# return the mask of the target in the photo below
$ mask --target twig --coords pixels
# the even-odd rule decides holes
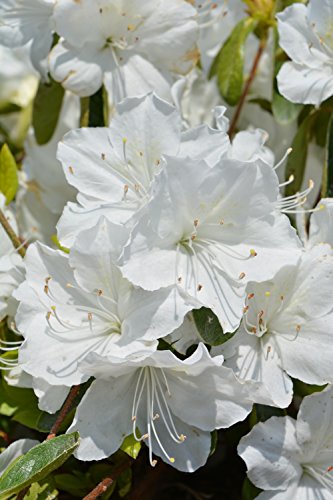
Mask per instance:
[[[24,257],[26,253],[26,249],[25,249],[23,244],[22,243],[11,226],[7,218],[2,210],[0,210],[0,223],[4,229],[8,236],[12,242],[13,245],[18,252],[22,257]]]
[[[28,492],[30,488],[31,485],[30,485],[26,487],[17,494],[16,500],[23,500],[25,496]]]
[[[233,117],[228,132],[230,137],[232,138],[235,132],[238,121],[245,102],[246,98],[254,79],[259,63],[267,42],[266,38],[260,40],[259,46],[255,57],[253,63],[250,73],[245,85],[240,99]]]
[[[107,491],[121,473],[128,469],[132,462],[127,460],[121,464],[114,470],[113,475],[105,478],[89,493],[82,500],[94,500]]]
[[[67,415],[71,409],[74,400],[78,393],[81,386],[77,385],[72,387],[62,408],[56,421],[52,427],[49,434],[46,439],[49,440],[55,437],[60,427]]]

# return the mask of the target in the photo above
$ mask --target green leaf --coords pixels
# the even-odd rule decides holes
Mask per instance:
[[[259,495],[262,490],[261,490],[252,484],[248,478],[245,478],[242,489],[242,500],[253,500]]]
[[[203,307],[199,309],[192,312],[194,318],[195,324],[203,341],[211,346],[216,346],[222,344],[232,337],[235,333],[230,333],[224,334],[222,328],[216,315],[208,308]]]
[[[325,165],[323,179],[322,190],[321,194],[322,198],[333,197],[333,115],[331,115],[329,123],[327,133],[326,150]]]
[[[290,123],[296,120],[303,107],[303,104],[296,104],[291,102],[286,99],[275,90],[273,94],[272,106],[272,110],[274,117],[279,124],[285,125]]]
[[[134,459],[136,459],[140,451],[141,447],[141,442],[136,441],[133,435],[133,433],[125,438],[120,448],[123,451],[128,455]]]
[[[34,101],[33,112],[33,119],[32,119],[36,140],[39,145],[43,145],[50,141],[56,128],[61,110],[65,89],[58,83],[52,80],[49,83],[40,83],[36,97]]]
[[[299,396],[304,397],[312,394],[316,392],[320,392],[325,389],[326,386],[327,388],[327,384],[326,384],[322,386],[307,384],[297,379],[293,379],[293,383],[294,393],[298,395]]]
[[[217,80],[219,89],[222,96],[229,105],[236,105],[241,97],[243,87],[244,75],[244,48],[247,37],[255,29],[257,22],[253,19],[248,17],[242,20],[236,25],[231,34],[222,47],[213,63],[210,72],[210,77],[217,75]]]
[[[285,416],[286,414],[286,410],[279,408],[266,405],[256,404],[254,405],[256,417],[257,422],[264,422],[273,416]]]
[[[37,483],[33,483],[30,488],[28,493],[25,495],[24,500],[53,500],[57,498],[59,493],[55,487],[51,478],[49,478],[43,482]]]
[[[132,469],[128,468],[118,477],[117,481],[118,493],[121,498],[122,498],[130,492],[132,485]]]
[[[2,379],[0,382],[1,404],[0,409],[0,413],[12,416],[13,415],[12,419],[28,427],[39,430],[38,423],[39,417],[43,412],[38,409],[38,400],[32,389],[22,388],[10,386]]]
[[[1,147],[0,156],[0,190],[6,198],[6,204],[9,204],[14,198],[16,194],[18,187],[18,178],[17,167],[15,159],[6,143]]]
[[[296,134],[292,143],[292,151],[288,158],[285,175],[286,180],[288,180],[292,174],[294,177],[294,181],[286,186],[285,193],[286,196],[296,194],[301,188],[305,171],[308,148],[308,144],[312,129],[312,126],[316,117],[316,113],[310,113],[302,122]]]
[[[79,444],[79,433],[73,433],[68,435],[63,435],[44,442],[36,446],[13,462],[6,470],[0,478],[0,499],[6,497],[7,495],[16,493],[33,483],[41,480],[54,470],[60,467],[72,454]]]

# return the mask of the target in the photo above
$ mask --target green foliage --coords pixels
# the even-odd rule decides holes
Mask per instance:
[[[128,468],[121,474],[117,480],[118,493],[121,498],[125,497],[131,490],[132,484],[132,469]]]
[[[286,196],[292,195],[298,192],[301,188],[305,171],[308,149],[308,145],[311,134],[312,128],[315,118],[315,113],[310,112],[301,124],[296,134],[292,143],[292,151],[288,158],[285,175],[287,181],[292,174],[294,177],[294,182],[286,186],[285,193]]]
[[[28,493],[25,495],[24,500],[53,500],[57,498],[59,493],[54,484],[54,482],[50,476],[47,479],[38,483],[33,483],[30,488]]]
[[[0,190],[6,198],[6,204],[9,204],[14,198],[16,194],[18,187],[18,178],[17,167],[15,159],[6,143],[1,147],[0,156]]]
[[[57,125],[61,110],[65,89],[58,83],[52,80],[48,83],[40,83],[33,107],[33,116],[32,120],[35,133],[36,140],[39,145],[45,144],[51,140]]]
[[[322,190],[321,195],[324,199],[324,197],[333,197],[333,115],[331,115],[328,126],[327,135],[326,150],[325,165],[323,179]]]
[[[235,333],[230,333],[224,334],[222,328],[216,315],[208,308],[203,307],[193,311],[193,315],[195,323],[200,335],[204,341],[211,346],[217,346],[222,344],[232,337]]]
[[[78,433],[73,433],[68,435],[63,435],[42,443],[36,446],[14,461],[6,470],[0,478],[0,499],[6,498],[7,496],[18,492],[33,483],[44,479],[49,473],[58,468],[70,457],[79,444],[79,437]]]
[[[244,53],[245,43],[249,35],[256,28],[257,22],[251,18],[245,18],[236,25],[231,34],[222,47],[212,65],[210,72],[210,77],[216,75],[219,89],[222,96],[228,104],[233,105],[237,104],[241,96],[243,87],[244,75]]]
[[[273,94],[272,106],[272,110],[274,117],[279,124],[286,125],[296,120],[299,114],[303,107],[303,105],[297,104],[291,102],[286,99],[275,90]]]
[[[141,447],[141,442],[136,441],[133,435],[133,433],[125,438],[120,448],[123,451],[132,458],[136,459],[140,451]]]
[[[29,389],[10,386],[2,379],[0,382],[1,401],[0,406],[0,414],[7,416],[11,416],[13,420],[34,429],[39,430],[38,425],[38,421],[42,413],[38,408],[38,401],[32,389]]]
[[[248,478],[246,478],[243,483],[242,492],[242,500],[252,500],[256,498],[260,493],[263,490],[261,490],[252,484]]]

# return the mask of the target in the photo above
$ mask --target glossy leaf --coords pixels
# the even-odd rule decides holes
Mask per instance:
[[[33,124],[36,140],[39,145],[45,144],[51,140],[58,122],[61,110],[65,89],[58,83],[52,80],[48,83],[40,83],[36,97],[34,101],[33,114]]]
[[[18,187],[18,176],[17,167],[15,159],[6,143],[1,147],[0,156],[0,192],[3,193],[6,199],[6,204],[9,204],[14,198],[16,194]]]
[[[120,448],[123,451],[128,455],[134,459],[136,459],[140,451],[141,447],[141,442],[136,441],[133,435],[133,433],[125,438]]]
[[[240,21],[235,27],[231,34],[222,47],[213,63],[210,73],[210,77],[216,75],[219,89],[222,96],[229,105],[236,105],[241,97],[244,79],[244,55],[245,43],[249,34],[255,29],[257,22],[251,18],[247,18]]]
[[[217,346],[222,344],[234,335],[233,333],[224,334],[221,326],[217,317],[210,309],[202,307],[202,308],[193,311],[193,315],[196,326],[203,341],[211,346]]]
[[[16,493],[33,483],[41,480],[46,477],[49,473],[58,468],[70,457],[79,444],[79,437],[78,433],[66,434],[44,442],[36,446],[13,462],[7,469],[0,478],[0,499],[8,495]]]

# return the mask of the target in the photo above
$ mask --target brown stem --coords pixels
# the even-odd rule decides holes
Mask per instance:
[[[81,385],[77,385],[72,387],[62,408],[56,421],[52,427],[49,434],[46,439],[49,440],[55,437],[60,427],[67,415],[71,409],[73,402],[79,391]]]
[[[233,117],[228,132],[231,139],[235,132],[237,124],[247,96],[254,79],[261,57],[266,46],[267,41],[265,37],[265,39],[260,40],[259,46],[255,57],[253,63],[250,73],[245,85],[240,99]]]
[[[22,244],[22,243],[11,226],[7,218],[2,210],[0,210],[0,223],[4,229],[8,236],[12,242],[13,245],[20,255],[23,257],[25,256],[26,250]]]
[[[89,493],[82,500],[94,500],[104,493],[105,493],[118,477],[121,473],[128,469],[131,464],[131,461],[126,460],[116,468],[111,476],[105,478]]]
[[[25,496],[28,492],[30,488],[30,485],[28,486],[22,490],[17,494],[16,500],[23,500]]]

